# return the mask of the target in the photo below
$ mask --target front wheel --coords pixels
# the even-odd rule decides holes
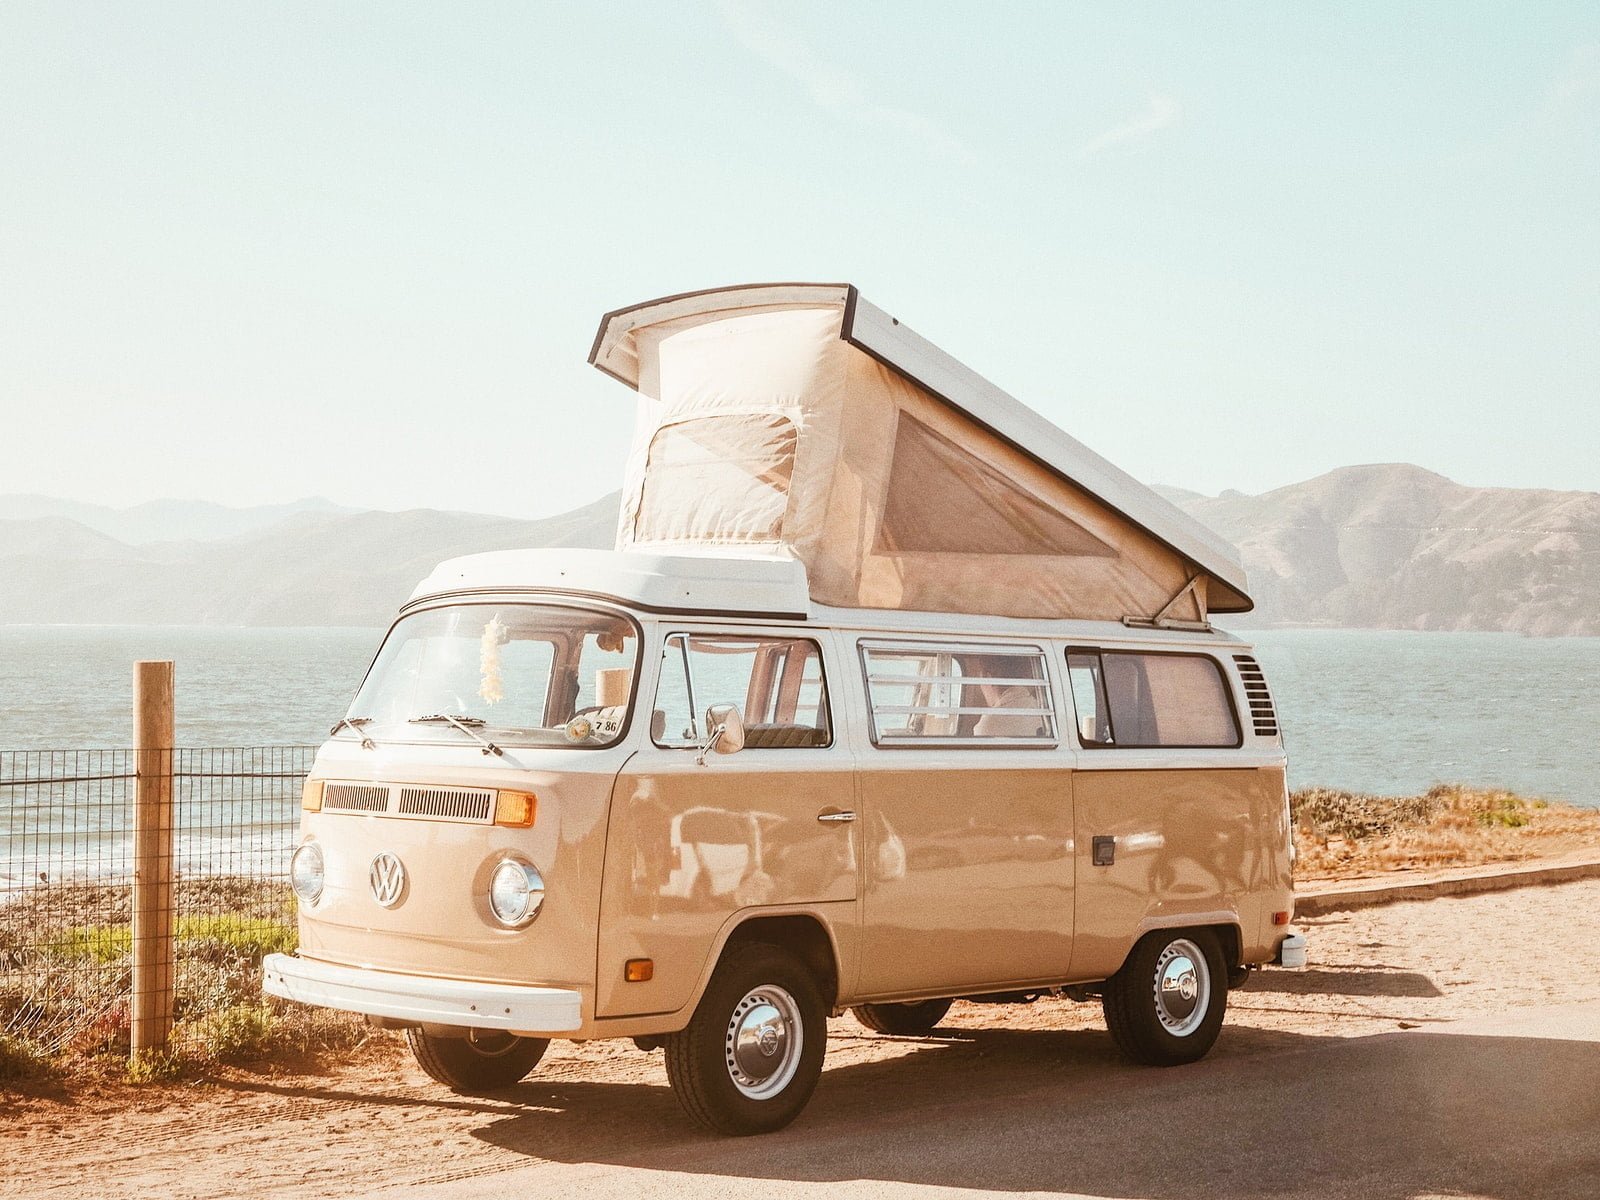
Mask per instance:
[[[668,1080],[685,1112],[699,1124],[722,1133],[744,1135],[775,1131],[791,1122],[807,1103],[820,1077],[826,1038],[826,1011],[811,974],[801,962],[782,948],[764,943],[748,943],[730,948],[713,976],[687,1028],[665,1038]]]
[[[1120,1050],[1130,1059],[1147,1065],[1170,1066],[1196,1061],[1211,1050],[1225,1016],[1228,972],[1217,938],[1210,930],[1157,930],[1139,941],[1118,973],[1104,983],[1103,1005],[1108,1028]]]
[[[911,1003],[865,1004],[852,1007],[851,1012],[861,1024],[877,1032],[901,1036],[921,1036],[929,1034],[947,1014],[952,1004],[948,998]]]
[[[433,1079],[454,1091],[468,1094],[499,1090],[515,1085],[534,1069],[545,1053],[549,1043],[548,1039],[523,1037],[497,1031],[473,1030],[463,1037],[438,1037],[413,1028],[406,1031],[407,1040],[419,1066]]]

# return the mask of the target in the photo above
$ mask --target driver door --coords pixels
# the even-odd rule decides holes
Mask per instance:
[[[689,1003],[725,925],[748,910],[812,911],[830,923],[854,923],[858,856],[854,823],[818,818],[854,813],[854,762],[849,748],[833,727],[831,646],[813,632],[786,628],[726,630],[683,625],[661,637],[655,696],[639,698],[648,717],[648,739],[620,773],[613,796],[598,946],[596,1013],[603,1017],[674,1011]],[[706,709],[723,703],[738,706],[747,732],[743,749],[731,754],[704,753]],[[653,959],[653,979],[624,983],[623,964],[633,958]]]

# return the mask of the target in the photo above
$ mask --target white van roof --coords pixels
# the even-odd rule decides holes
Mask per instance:
[[[620,600],[646,610],[805,619],[810,609],[805,568],[801,562],[788,558],[611,551],[557,548],[486,552],[444,561],[415,588],[410,601],[466,593],[521,592],[548,590]]]
[[[605,314],[590,354],[590,363],[645,395],[658,396],[661,390],[655,344],[646,331],[686,328],[739,315],[822,309],[838,310],[837,337],[905,379],[1059,479],[1087,493],[1190,565],[1191,573],[1210,578],[1207,608],[1216,612],[1244,612],[1253,608],[1240,555],[1227,541],[1031,409],[861,297],[855,286],[842,283],[775,283],[720,288],[661,298]],[[1089,615],[1063,610],[1062,616]]]

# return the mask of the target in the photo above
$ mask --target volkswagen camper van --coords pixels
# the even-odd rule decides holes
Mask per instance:
[[[1268,687],[1249,645],[1212,627],[1209,614],[1250,606],[1232,547],[868,304],[848,285],[766,285],[673,297],[606,316],[592,359],[641,392],[639,424],[614,550],[523,550],[472,555],[441,564],[404,605],[307,781],[291,877],[300,905],[300,949],[263,965],[269,994],[358,1013],[405,1034],[425,1072],[458,1091],[509,1087],[534,1069],[551,1039],[623,1038],[664,1053],[671,1086],[694,1121],[735,1135],[779,1129],[804,1107],[822,1070],[828,1018],[849,1011],[871,1029],[912,1037],[935,1030],[954,1000],[1099,999],[1116,1044],[1136,1062],[1178,1065],[1204,1056],[1220,1032],[1229,991],[1290,941],[1292,846],[1282,744]]]

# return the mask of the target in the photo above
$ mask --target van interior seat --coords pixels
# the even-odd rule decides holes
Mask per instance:
[[[780,748],[821,747],[827,744],[827,735],[825,730],[806,725],[770,723],[759,723],[745,726],[745,748]]]

